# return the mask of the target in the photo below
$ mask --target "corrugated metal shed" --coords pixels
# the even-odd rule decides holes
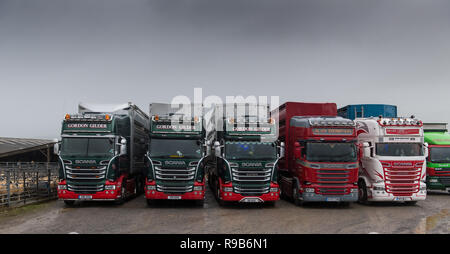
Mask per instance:
[[[11,156],[19,154],[53,147],[56,142],[52,140],[38,139],[14,138],[10,138],[0,137],[0,158],[5,157]]]

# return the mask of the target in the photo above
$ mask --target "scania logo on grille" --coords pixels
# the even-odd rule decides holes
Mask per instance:
[[[75,160],[75,163],[78,164],[96,164],[96,161],[94,160]]]
[[[245,167],[261,167],[262,165],[262,163],[255,163],[250,162],[246,163],[242,163],[242,166]]]
[[[179,166],[185,165],[185,162],[183,161],[165,161],[165,163],[166,165]]]
[[[396,166],[412,166],[412,163],[408,162],[394,162],[393,165]]]

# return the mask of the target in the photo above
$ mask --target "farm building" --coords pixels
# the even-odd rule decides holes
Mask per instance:
[[[0,162],[57,162],[57,157],[53,153],[53,148],[56,141],[41,139],[12,138],[0,137]]]

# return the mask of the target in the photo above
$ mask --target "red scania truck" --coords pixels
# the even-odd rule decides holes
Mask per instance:
[[[335,103],[310,103],[288,102],[278,107],[278,112],[274,111],[272,116],[279,120],[279,134],[280,142],[285,142],[285,156],[279,160],[278,181],[283,197],[293,198],[295,205],[301,205],[306,202],[341,202],[346,203],[358,201],[358,166],[359,150],[357,144],[356,126],[354,121],[337,116],[337,107]]]

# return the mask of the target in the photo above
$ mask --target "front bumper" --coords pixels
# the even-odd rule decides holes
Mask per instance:
[[[114,201],[118,200],[122,197],[121,193],[122,189],[120,184],[117,182],[113,182],[107,181],[104,186],[115,186],[115,190],[105,190],[93,193],[77,193],[73,191],[69,191],[68,189],[60,189],[59,186],[67,186],[65,180],[60,182],[58,186],[57,195],[58,195],[58,199],[63,200],[70,200],[93,201]]]
[[[203,190],[196,190],[189,192],[187,192],[182,194],[178,194],[166,193],[155,190],[157,188],[151,190],[147,188],[150,186],[154,186],[156,187],[156,183],[157,182],[153,181],[151,182],[146,182],[145,191],[145,197],[146,199],[155,200],[204,200],[205,196],[205,186],[204,182],[202,183],[195,182],[194,185],[196,187],[201,186]]]
[[[58,198],[61,200],[72,200],[93,201],[113,201],[118,200],[121,198],[120,191],[118,190],[107,190],[99,192],[97,192],[93,194],[81,194],[66,190],[58,190]],[[88,197],[90,198],[85,198]]]
[[[261,202],[271,202],[278,201],[280,198],[280,193],[278,192],[272,192],[260,195],[261,196],[244,196],[240,194],[231,192],[222,192],[221,195],[221,199],[226,202],[254,202],[252,201]]]
[[[325,195],[313,193],[309,193],[303,192],[302,195],[303,201],[310,202],[356,202],[358,199],[358,193],[354,193],[354,192],[348,194],[340,195]]]
[[[368,201],[392,202],[414,201],[422,201],[426,199],[427,191],[424,189],[425,185],[421,183],[421,190],[408,196],[395,196],[391,193],[389,193],[384,190],[374,190],[372,186],[370,189],[369,187],[367,191],[368,197]]]

